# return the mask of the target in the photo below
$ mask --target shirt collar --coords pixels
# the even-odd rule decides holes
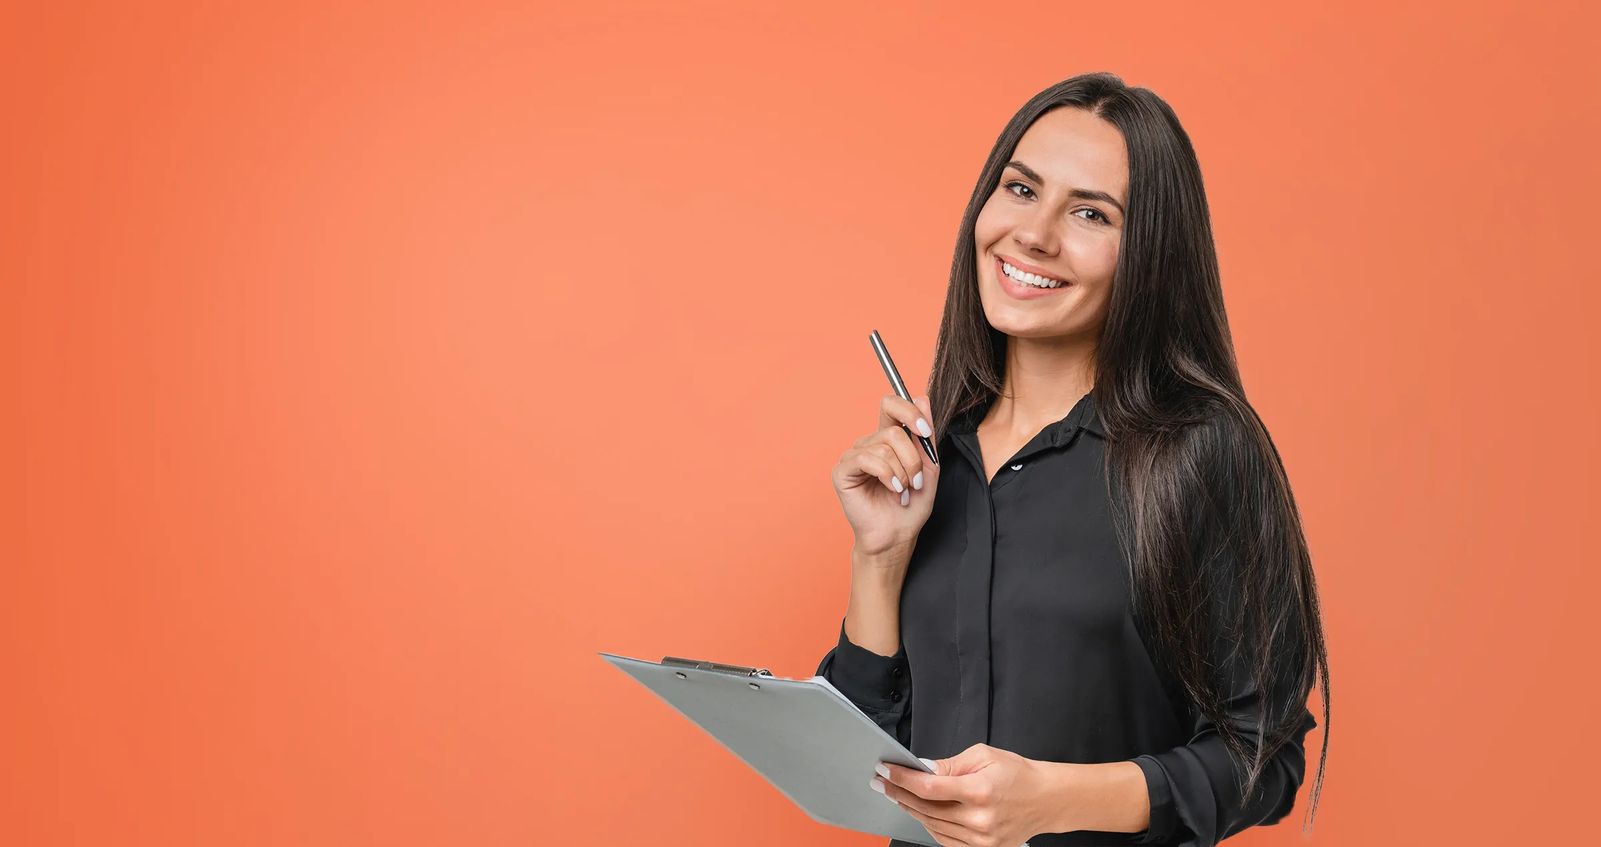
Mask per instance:
[[[1078,428],[1087,429],[1104,439],[1105,432],[1091,392],[1084,395],[1063,418],[1046,426],[1042,433],[1046,433],[1052,446],[1060,446],[1068,442]],[[987,411],[989,404],[979,404],[956,416],[947,428],[951,433],[976,433],[976,429]]]

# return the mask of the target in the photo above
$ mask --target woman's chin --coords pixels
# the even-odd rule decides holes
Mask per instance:
[[[1074,334],[1079,331],[1071,319],[1071,315],[1053,315],[1046,317],[1009,313],[1000,315],[986,314],[989,324],[998,331],[1006,335],[1017,338],[1058,338]]]

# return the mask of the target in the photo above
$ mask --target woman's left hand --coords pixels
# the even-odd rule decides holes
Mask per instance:
[[[947,847],[1017,847],[1038,833],[1052,831],[1049,822],[1065,798],[1052,796],[1043,763],[980,742],[949,759],[934,760],[935,775],[889,763],[882,763],[891,774],[884,782],[885,794],[926,827],[938,843]]]

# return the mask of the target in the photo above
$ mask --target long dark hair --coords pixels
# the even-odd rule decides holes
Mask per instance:
[[[958,416],[988,406],[1003,390],[1007,338],[985,318],[978,292],[974,224],[1024,132],[1044,113],[1062,107],[1084,109],[1118,127],[1126,141],[1130,193],[1106,320],[1097,348],[1092,398],[1107,433],[1106,476],[1113,516],[1130,571],[1131,600],[1139,633],[1202,713],[1211,719],[1243,778],[1242,795],[1250,797],[1268,760],[1297,732],[1313,683],[1321,685],[1323,741],[1307,822],[1315,815],[1328,747],[1329,675],[1315,581],[1298,511],[1277,449],[1244,393],[1229,332],[1201,171],[1189,138],[1168,104],[1148,89],[1126,86],[1116,74],[1092,73],[1069,78],[1035,95],[1009,120],[988,157],[961,222],[928,392],[939,432]],[[1217,645],[1231,645],[1263,697],[1256,724],[1260,746],[1241,734],[1227,712],[1230,669],[1213,666]]]

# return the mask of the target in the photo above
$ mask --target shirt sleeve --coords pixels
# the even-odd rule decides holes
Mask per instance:
[[[894,656],[883,656],[851,642],[847,636],[842,618],[838,644],[824,656],[817,671],[888,734],[895,737],[910,751],[910,727],[911,679],[903,642]]]
[[[1213,723],[1202,715],[1196,721],[1194,734],[1189,743],[1159,753],[1142,755],[1133,759],[1146,776],[1151,811],[1149,828],[1135,843],[1171,842],[1192,847],[1208,847],[1251,826],[1275,824],[1290,812],[1305,771],[1304,737],[1317,723],[1311,712],[1303,707],[1302,720],[1295,733],[1265,765],[1251,799],[1242,797],[1236,769]],[[1248,738],[1257,739],[1251,718],[1231,720]]]

